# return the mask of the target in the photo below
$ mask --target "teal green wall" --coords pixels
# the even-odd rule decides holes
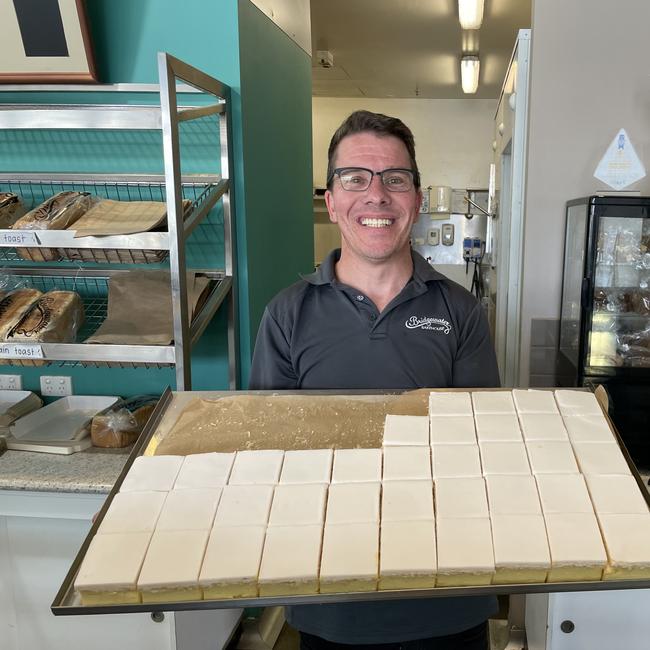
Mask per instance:
[[[311,126],[311,59],[295,42],[288,37],[258,9],[246,0],[239,0],[240,64],[242,85],[243,157],[245,162],[246,240],[247,244],[248,290],[250,305],[250,344],[252,348],[260,319],[266,304],[277,291],[299,279],[299,273],[313,271],[312,149]],[[242,352],[246,344],[246,333],[242,328]]]
[[[233,187],[238,253],[238,290],[242,386],[246,387],[257,326],[265,304],[276,291],[297,279],[298,273],[311,270],[313,243],[311,219],[311,85],[309,56],[247,0],[183,0],[91,0],[87,5],[99,77],[102,83],[158,83],[156,53],[163,50],[209,73],[231,87],[231,116],[235,182]],[[160,136],[150,133],[126,134],[99,132],[66,132],[64,142],[60,133],[0,132],[0,171],[162,172]],[[113,393],[117,384],[122,395],[155,391],[174,380],[170,369],[114,371],[49,367],[50,374],[72,374],[77,393],[84,384],[87,393]],[[225,310],[221,310],[195,350],[193,382],[194,389],[227,389]],[[81,93],[72,97],[61,93],[0,95],[0,102],[112,101],[109,96]],[[189,164],[183,172],[219,171],[218,159],[201,149],[201,140],[190,138]],[[38,389],[39,369],[22,369],[27,389]],[[152,100],[152,96],[120,95],[118,100],[139,103]],[[215,245],[215,255],[219,260],[224,253]]]

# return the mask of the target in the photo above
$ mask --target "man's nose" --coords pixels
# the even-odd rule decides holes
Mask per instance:
[[[366,197],[365,195],[366,202],[381,203],[389,203],[389,195],[388,191],[383,183],[381,176],[374,174],[372,178],[369,186],[366,192]]]

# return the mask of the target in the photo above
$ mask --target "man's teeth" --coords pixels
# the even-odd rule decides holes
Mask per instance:
[[[392,220],[388,219],[372,218],[365,218],[361,220],[361,224],[365,226],[373,227],[378,228],[386,226],[390,226],[392,224]]]

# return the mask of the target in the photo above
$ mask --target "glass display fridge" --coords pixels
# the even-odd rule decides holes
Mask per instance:
[[[558,384],[565,386],[587,386],[604,385],[610,397],[610,415],[637,464],[650,467],[650,197],[635,197],[591,196],[567,202],[563,277],[558,364]]]

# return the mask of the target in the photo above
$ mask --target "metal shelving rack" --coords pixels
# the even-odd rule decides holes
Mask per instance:
[[[167,346],[39,343],[45,362],[107,366],[175,366],[177,390],[191,390],[191,350],[223,302],[227,303],[228,327],[229,386],[237,389],[236,298],[234,280],[233,212],[231,179],[232,161],[229,123],[230,87],[166,53],[158,53],[160,105],[113,105],[95,104],[61,105],[0,105],[0,129],[40,130],[159,130],[162,135],[164,174],[0,174],[0,187],[4,191],[15,191],[33,206],[62,190],[86,190],[99,197],[123,200],[165,200],[167,207],[167,230],[114,236],[74,238],[74,231],[30,231],[28,247],[56,249],[63,259],[126,264],[168,260],[172,296],[174,342]],[[14,265],[13,272],[28,283],[46,290],[55,286],[78,291],[85,303],[87,322],[78,337],[83,340],[98,328],[106,314],[107,288],[110,277],[125,270],[83,266],[64,268],[55,261],[36,266]],[[221,227],[225,259],[222,268],[200,269],[200,273],[210,278],[209,294],[191,323],[188,315],[186,264],[186,245],[191,234],[201,239],[201,230],[213,235]],[[199,174],[181,177],[180,126],[183,122],[216,119],[220,151],[221,175]],[[0,230],[0,261],[8,268],[18,259],[13,238],[24,231]],[[211,98],[208,105],[178,106],[177,91],[186,92],[179,81]],[[105,92],[141,92],[143,87],[122,84],[115,87],[96,87]],[[216,223],[208,215],[219,200],[222,204],[223,224]],[[88,87],[66,87],[65,90],[86,91]],[[203,245],[209,248],[210,242],[207,235]],[[184,199],[191,202],[190,208],[183,204]]]

